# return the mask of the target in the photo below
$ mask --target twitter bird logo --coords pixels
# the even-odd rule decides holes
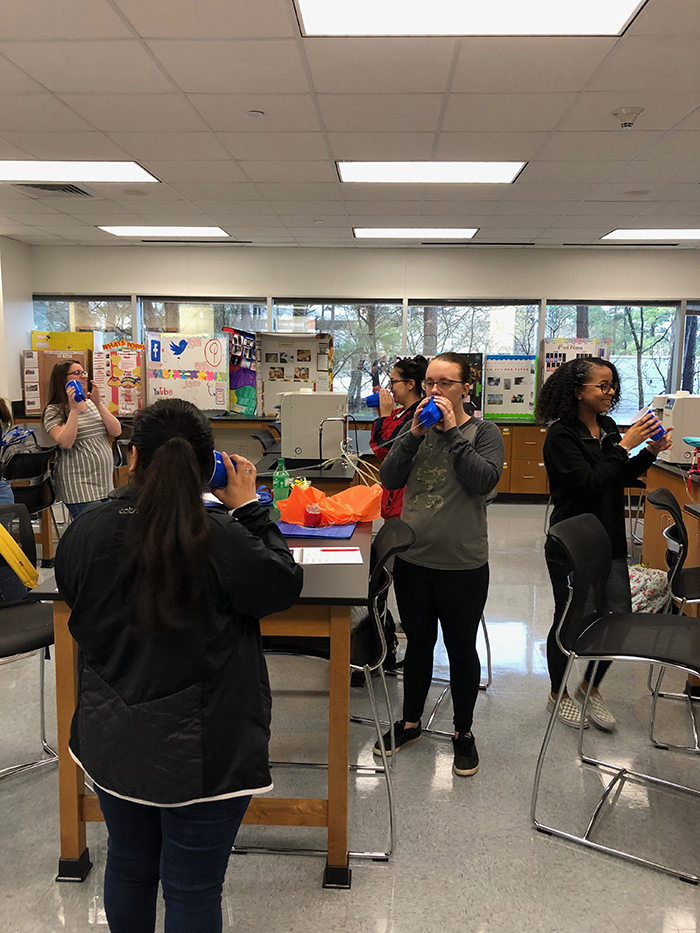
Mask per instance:
[[[170,348],[175,356],[179,356],[183,353],[186,348],[188,344],[187,340],[183,339],[178,343],[170,342]]]

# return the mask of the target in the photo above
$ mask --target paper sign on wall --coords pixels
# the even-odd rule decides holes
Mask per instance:
[[[93,377],[110,412],[121,415],[130,414],[140,409],[143,405],[143,379],[144,345],[120,340],[105,345],[102,351],[96,351],[93,355]]]
[[[486,361],[484,386],[485,402],[485,418],[495,420],[506,418],[532,421],[534,418],[536,357],[532,355],[488,355]]]
[[[566,362],[579,358],[587,358],[610,359],[612,338],[553,338],[544,342],[544,355],[543,382],[553,372]]]
[[[151,404],[161,398],[184,398],[203,410],[217,410],[224,412],[228,410],[229,380],[229,364],[228,337],[214,336],[170,333],[147,333],[146,338],[146,349],[147,403]]]

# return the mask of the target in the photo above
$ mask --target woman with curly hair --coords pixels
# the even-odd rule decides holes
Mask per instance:
[[[605,611],[631,613],[625,520],[624,489],[646,471],[661,451],[672,447],[670,432],[656,442],[650,439],[659,427],[652,413],[631,425],[623,437],[610,414],[620,400],[620,379],[616,367],[604,359],[580,358],[566,363],[553,373],[545,383],[538,398],[536,415],[539,422],[551,423],[544,446],[544,456],[553,504],[550,525],[579,514],[592,513],[601,521],[609,536],[612,548],[612,565],[604,595]],[[560,689],[567,658],[556,642],[556,631],[568,598],[568,565],[562,552],[548,540],[545,556],[555,602],[554,620],[547,639],[547,656],[551,688],[546,708],[551,712]],[[600,662],[593,683],[587,714],[599,729],[609,732],[614,729],[615,719],[603,701],[598,688],[610,662]],[[581,708],[565,692],[558,714],[559,721],[578,729],[581,719]],[[576,691],[575,698],[580,702],[584,698],[592,672],[592,663]],[[630,458],[631,451],[646,441],[646,449]]]

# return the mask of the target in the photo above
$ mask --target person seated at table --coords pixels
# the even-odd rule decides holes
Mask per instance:
[[[49,401],[44,411],[42,420],[45,429],[59,446],[53,471],[57,497],[64,502],[72,518],[76,518],[91,503],[104,500],[112,488],[114,462],[109,437],[118,437],[123,429],[118,418],[108,411],[94,382],[90,391],[88,384],[88,375],[77,360],[67,360],[56,364],[52,371],[49,387]],[[78,402],[75,398],[75,386],[66,384],[76,380],[81,383],[86,400]]]
[[[104,893],[105,912],[112,933],[154,933],[159,880],[165,901],[165,928],[171,933],[217,933],[222,930],[221,896],[229,855],[251,796],[272,789],[268,758],[271,699],[258,619],[293,605],[304,582],[284,539],[256,497],[256,469],[244,457],[224,455],[228,484],[214,493],[223,505],[205,509],[201,493],[214,467],[214,443],[210,421],[188,401],[167,398],[135,414],[129,450],[130,483],[114,492],[108,502],[88,510],[64,532],[55,557],[58,591],[72,609],[69,628],[81,651],[77,705],[71,728],[70,752],[94,784],[109,834]]]
[[[431,682],[439,619],[448,656],[454,712],[453,772],[461,777],[475,774],[480,764],[472,729],[473,713],[479,689],[480,663],[476,647],[477,630],[488,593],[489,579],[486,495],[496,487],[503,467],[504,445],[497,425],[468,416],[462,401],[469,391],[470,365],[462,354],[447,352],[434,357],[429,363],[423,385],[428,397],[417,406],[409,429],[397,438],[379,471],[383,485],[395,489],[406,487],[401,517],[416,532],[416,543],[396,557],[393,574],[397,603],[407,642],[404,664],[403,719],[393,724],[396,751],[421,738],[421,717]],[[433,428],[420,423],[420,413],[432,397],[442,417]],[[387,733],[383,741],[388,748],[392,734]],[[382,754],[378,743],[373,753]]]

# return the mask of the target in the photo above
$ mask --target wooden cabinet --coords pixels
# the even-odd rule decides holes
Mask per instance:
[[[512,446],[512,460],[541,460],[543,455],[543,446],[547,431],[547,427],[535,425],[515,425],[512,429],[513,433]]]
[[[535,425],[512,424],[498,426],[504,441],[505,455],[504,468],[496,490],[500,493],[527,494],[548,494],[549,490],[543,458],[543,444],[548,428]]]
[[[548,490],[547,476],[543,460],[520,460],[512,459],[510,466],[510,492],[517,494],[547,494]]]

